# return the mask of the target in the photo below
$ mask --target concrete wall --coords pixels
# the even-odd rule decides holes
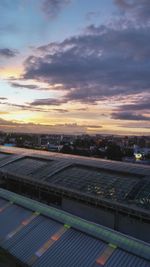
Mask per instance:
[[[134,218],[130,218],[130,217],[119,214],[119,224],[118,222],[119,229],[118,229],[119,231],[129,235],[131,235],[136,238],[143,240],[147,242],[150,242],[150,224],[145,222],[143,222]]]
[[[62,201],[62,209],[69,212],[73,214],[81,217],[88,220],[104,225],[108,227],[113,228],[114,226],[114,213],[108,213],[108,211],[107,211],[83,204],[73,200],[63,198]]]
[[[150,242],[150,235],[148,234],[150,230],[150,224],[145,222],[143,222],[139,219],[131,218],[127,215],[125,215],[118,213],[118,214],[112,211],[112,212],[108,210],[105,210],[99,207],[99,208],[94,207],[75,201],[77,200],[71,200],[63,197],[62,202],[62,209],[73,214],[81,217],[88,220],[105,226],[116,230],[121,232],[125,234],[127,234],[139,239],[143,240],[147,242]]]

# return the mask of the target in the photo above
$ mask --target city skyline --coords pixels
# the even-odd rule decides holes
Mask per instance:
[[[0,130],[19,132],[56,133],[78,134],[82,133],[95,134],[109,134],[148,135],[150,127],[150,48],[149,44],[150,38],[150,0],[128,0],[93,0],[23,0],[0,0],[0,13],[1,17],[0,30]]]

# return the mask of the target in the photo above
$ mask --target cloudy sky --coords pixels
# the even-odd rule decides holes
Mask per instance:
[[[150,134],[150,0],[21,0],[0,0],[0,126],[0,130],[28,132],[73,133],[77,134],[84,133],[93,134],[97,133],[124,134]]]

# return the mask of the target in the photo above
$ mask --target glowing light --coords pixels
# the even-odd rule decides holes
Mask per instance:
[[[136,153],[134,154],[136,159],[138,160],[142,159],[143,155],[140,153]]]

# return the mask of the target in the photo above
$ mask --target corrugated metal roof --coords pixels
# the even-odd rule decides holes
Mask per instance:
[[[22,238],[18,240],[18,242],[14,244],[11,248],[9,248],[10,253],[21,260],[22,262],[27,263],[30,259],[42,245],[46,242],[48,238],[56,232],[57,232],[61,225],[58,223],[47,218],[44,218],[44,220],[40,222],[35,226],[31,229],[33,230],[25,234],[27,235],[22,236]]]
[[[23,213],[22,211],[22,207],[20,207],[16,205],[11,204],[11,205],[6,208],[2,211],[0,213],[0,238],[1,240],[9,234],[12,230],[16,229],[16,227],[20,225],[21,222],[31,214],[31,211],[29,210],[24,209]]]
[[[15,194],[6,190],[0,189],[0,207],[5,206],[4,210],[0,211],[0,246],[16,257],[22,262],[30,266],[39,267],[46,267],[51,266],[60,267],[76,267],[80,266],[87,267],[102,267],[149,267],[150,255],[150,248],[149,244],[121,234],[102,226],[89,222],[67,213],[48,206],[33,200]],[[10,205],[6,207],[6,202]]]
[[[119,267],[117,266],[126,267],[134,267],[132,266],[141,267],[146,267],[150,266],[150,263],[145,261],[144,259],[140,259],[136,256],[128,253],[119,249],[116,249],[110,259],[106,262],[105,267]],[[101,266],[96,266],[99,267]]]
[[[73,229],[69,229],[62,237],[61,239],[56,242],[55,243],[46,253],[33,264],[34,267],[39,266],[37,267],[44,266],[49,266],[49,264],[52,266],[60,266],[64,267],[68,266],[74,267],[81,266],[92,267],[92,266],[95,262],[95,261],[98,256],[103,250],[107,245],[107,244],[75,230]]]

